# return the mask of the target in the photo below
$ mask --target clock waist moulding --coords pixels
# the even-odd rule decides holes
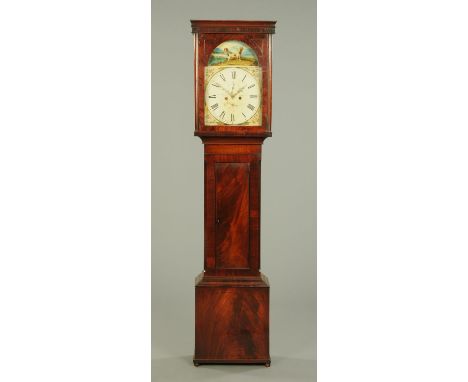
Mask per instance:
[[[260,271],[260,210],[261,152],[264,139],[271,136],[271,92],[272,60],[271,38],[275,30],[275,21],[235,21],[191,20],[192,31],[194,35],[195,135],[201,138],[204,145],[204,270],[195,280],[195,344],[194,365],[213,363],[261,364],[270,365],[269,342],[269,281]]]

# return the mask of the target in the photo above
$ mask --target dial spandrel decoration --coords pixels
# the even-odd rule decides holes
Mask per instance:
[[[240,41],[231,40],[222,43],[214,49],[210,56],[208,65],[205,69],[205,125],[229,125],[258,126],[262,124],[262,69],[258,65],[258,58],[254,51],[246,44]]]

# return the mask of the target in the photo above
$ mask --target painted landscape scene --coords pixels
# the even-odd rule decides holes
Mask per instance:
[[[209,60],[208,65],[211,66],[224,65],[247,66],[258,66],[258,59],[256,53],[246,44],[240,41],[231,40],[222,43],[215,48],[211,54]]]

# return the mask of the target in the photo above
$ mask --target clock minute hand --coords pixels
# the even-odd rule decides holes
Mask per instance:
[[[231,96],[231,92],[230,92],[222,86],[220,84],[220,88],[226,93],[230,96]]]

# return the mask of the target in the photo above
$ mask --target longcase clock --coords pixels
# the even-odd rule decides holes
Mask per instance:
[[[194,35],[195,65],[195,135],[201,138],[204,148],[204,269],[195,281],[195,345],[194,364],[213,363],[270,364],[269,343],[269,281],[260,271],[260,210],[261,152],[264,139],[271,136],[271,98],[272,71],[271,37],[275,30],[275,21],[233,21],[191,20],[192,30]]]

